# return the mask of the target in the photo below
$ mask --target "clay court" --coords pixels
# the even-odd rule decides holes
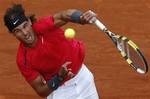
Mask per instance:
[[[124,35],[128,37],[134,41],[140,47],[149,63],[150,59],[150,1],[148,0],[0,0],[0,99],[42,99],[34,91],[22,76],[17,67],[16,62],[16,57],[18,42],[13,36],[9,34],[4,26],[3,20],[3,16],[5,11],[11,4],[16,3],[21,3],[26,9],[27,14],[35,13],[37,17],[45,16],[56,13],[56,12],[70,8],[74,8],[79,9],[83,11],[89,10],[93,10],[105,25],[112,31],[116,33]],[[87,64],[89,68],[93,73],[95,77],[96,84],[98,92],[100,95],[101,99],[150,99],[150,72],[144,75],[141,75],[135,72],[123,59],[115,48],[112,42],[105,34],[100,31],[93,25],[79,25],[68,23],[64,28],[71,27],[75,29],[77,33],[76,38],[84,42],[86,46],[86,53],[85,64]]]

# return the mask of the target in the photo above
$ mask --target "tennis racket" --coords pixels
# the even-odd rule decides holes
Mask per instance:
[[[109,36],[115,45],[116,47],[119,51],[121,55],[127,62],[131,67],[134,67],[132,68],[138,72],[138,73],[143,74],[147,73],[148,69],[148,65],[146,59],[145,60],[144,56],[138,46],[132,41],[126,37],[124,36],[117,35],[108,30],[97,18],[96,21],[94,23],[97,27]]]

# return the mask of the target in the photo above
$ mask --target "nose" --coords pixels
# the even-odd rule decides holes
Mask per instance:
[[[28,32],[26,29],[22,29],[23,34],[26,36],[28,33]]]

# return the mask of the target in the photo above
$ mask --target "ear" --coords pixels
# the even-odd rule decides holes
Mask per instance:
[[[31,26],[32,24],[30,17],[29,19],[28,17],[28,21]]]

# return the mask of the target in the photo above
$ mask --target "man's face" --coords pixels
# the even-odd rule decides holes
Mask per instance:
[[[13,29],[12,32],[17,39],[22,42],[27,46],[35,45],[34,44],[36,39],[35,34],[32,28],[32,24],[30,20],[26,21],[24,21],[24,22]]]

